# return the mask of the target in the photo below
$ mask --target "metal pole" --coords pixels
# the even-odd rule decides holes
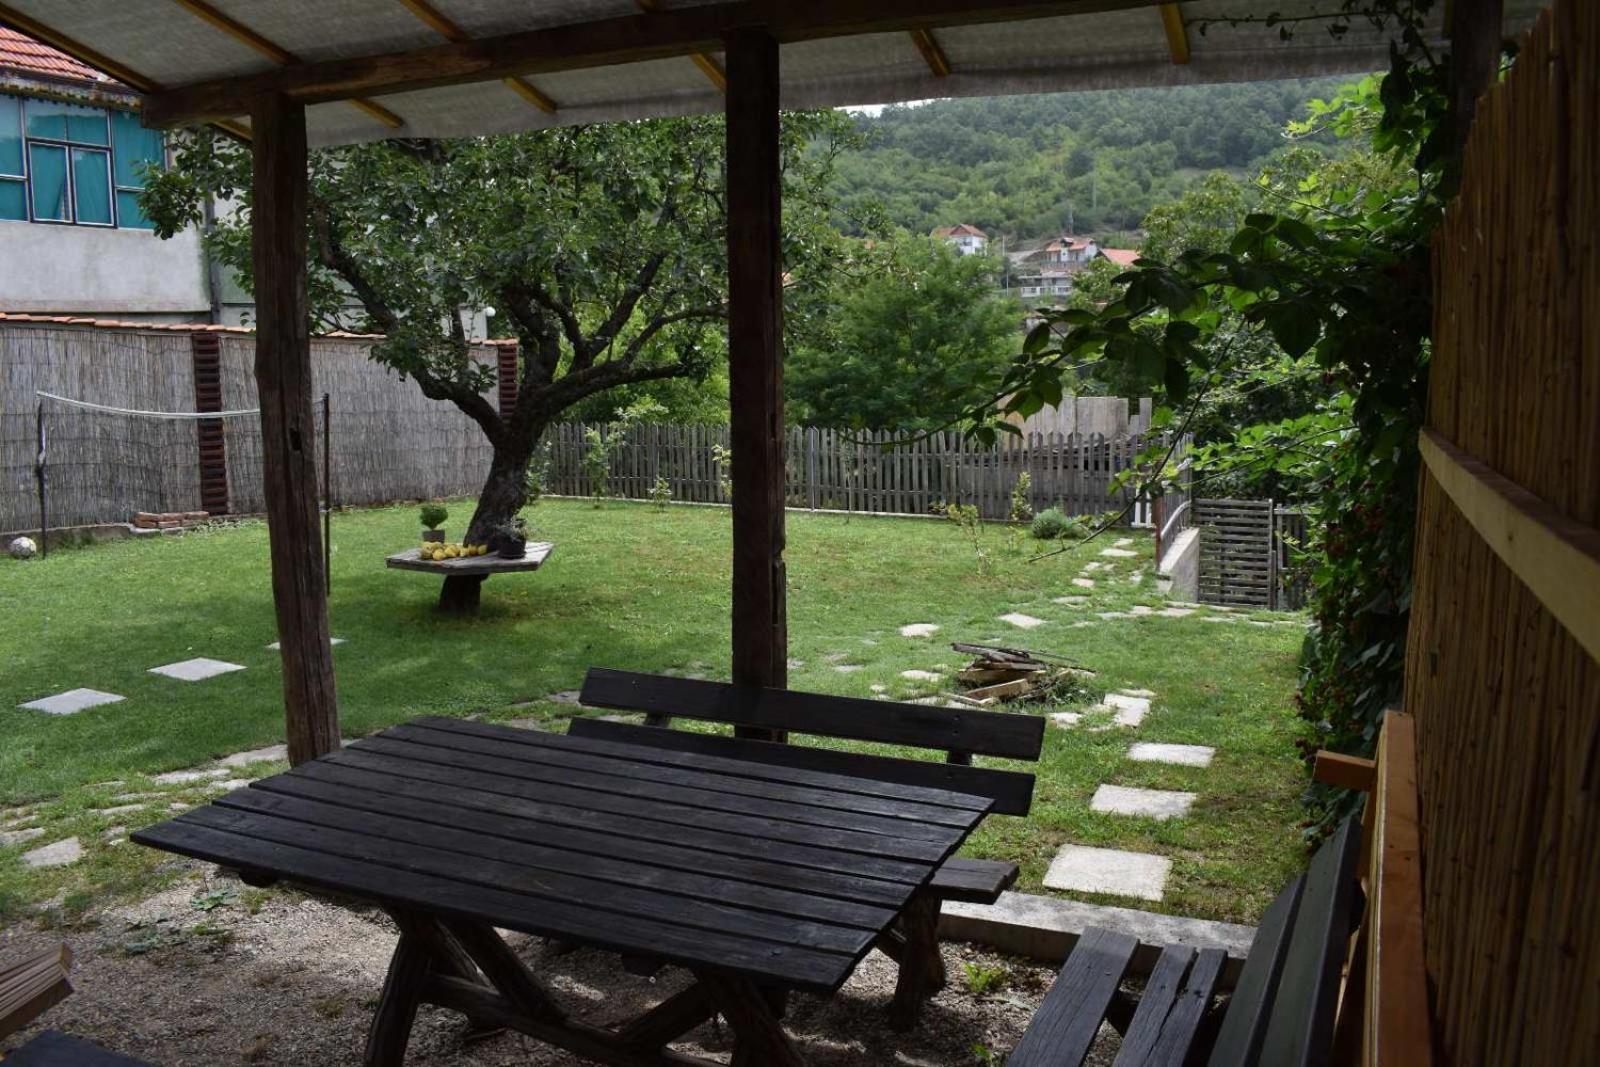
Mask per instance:
[[[40,519],[40,530],[39,549],[41,558],[47,555],[47,500],[45,467],[46,459],[46,435],[44,417],[44,402],[41,398],[37,403],[36,414],[37,444],[36,466]]]
[[[331,460],[330,445],[331,441],[330,424],[331,407],[329,394],[325,392],[322,398],[323,430],[323,495],[324,511],[323,548],[325,584],[331,591]]]

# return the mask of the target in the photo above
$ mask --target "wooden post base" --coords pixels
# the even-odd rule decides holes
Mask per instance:
[[[914,1027],[924,1002],[946,984],[946,973],[937,938],[937,928],[940,906],[937,898],[925,893],[914,898],[902,915],[898,924],[898,938],[891,939],[898,954],[891,949],[888,954],[895,955],[899,964],[898,980],[890,1011],[890,1027],[902,1032]]]
[[[784,998],[781,991],[759,987],[751,981],[714,972],[697,973],[696,983],[615,1030],[595,1027],[569,1019],[547,989],[491,927],[482,923],[440,919],[410,911],[391,910],[401,933],[369,1033],[363,1067],[401,1067],[419,1005],[427,1002],[464,1013],[478,1032],[510,1028],[598,1063],[623,1067],[719,1067],[712,1061],[673,1051],[665,1046],[720,1012],[735,1032],[733,1067],[802,1067],[801,1059],[780,1024]]]
[[[441,613],[475,615],[480,607],[482,586],[487,576],[483,575],[452,575],[445,578],[442,585],[438,607]]]

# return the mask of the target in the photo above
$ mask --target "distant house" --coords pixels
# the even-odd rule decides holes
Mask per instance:
[[[209,321],[213,312],[212,289],[199,233],[191,231],[162,242],[137,206],[146,168],[166,163],[162,134],[143,128],[137,115],[138,95],[125,85],[34,39],[0,26],[0,266],[0,311],[66,313],[171,321]]]
[[[955,226],[935,228],[930,235],[935,239],[943,240],[954,246],[961,255],[981,254],[986,251],[989,239],[983,231],[969,224],[962,223]]]
[[[1128,268],[1132,267],[1141,254],[1138,250],[1130,249],[1103,248],[1099,249],[1101,256],[1119,267]]]
[[[1024,299],[1049,299],[1070,294],[1073,288],[1073,277],[1102,253],[1099,244],[1092,238],[1064,235],[1034,248],[1017,252],[1009,256],[1009,275],[1008,290]]]

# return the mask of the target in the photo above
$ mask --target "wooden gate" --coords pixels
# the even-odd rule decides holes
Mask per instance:
[[[1274,545],[1273,503],[1268,500],[1198,499],[1194,501],[1194,523],[1200,530],[1199,599],[1205,603],[1267,608],[1275,606],[1276,556]]]

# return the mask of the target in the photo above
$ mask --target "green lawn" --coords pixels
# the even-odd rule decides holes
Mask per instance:
[[[950,640],[995,641],[1058,652],[1096,670],[1103,689],[1147,688],[1158,695],[1138,732],[1049,729],[1032,816],[990,818],[967,851],[1023,861],[1023,888],[1036,891],[1050,856],[1063,841],[1158,852],[1175,860],[1165,900],[1158,905],[1103,898],[1183,914],[1251,922],[1303,859],[1297,831],[1303,775],[1294,745],[1303,732],[1291,705],[1301,628],[1287,616],[1258,615],[1264,625],[1204,623],[1204,615],[1100,620],[1094,613],[1164,603],[1150,578],[1149,537],[1135,536],[1138,558],[1107,560],[1091,591],[1070,584],[1111,538],[1028,564],[1034,544],[999,526],[986,531],[994,572],[983,576],[959,530],[946,522],[794,514],[789,521],[791,687],[843,694],[917,698],[942,686],[903,680],[900,671],[957,666]],[[0,607],[8,621],[0,698],[0,807],[0,822],[45,827],[46,834],[21,847],[0,848],[0,922],[46,902],[74,909],[148,888],[173,875],[164,857],[105,837],[109,827],[137,828],[205,795],[198,786],[156,787],[146,776],[282,740],[279,659],[265,647],[274,637],[264,525],[246,523],[204,532],[55,552],[46,560],[0,562]],[[558,544],[546,570],[490,580],[477,619],[435,616],[436,579],[383,568],[382,555],[412,545],[418,530],[414,507],[355,511],[334,519],[331,630],[349,642],[335,649],[344,733],[353,737],[422,714],[557,718],[575,710],[545,698],[578,687],[588,665],[727,676],[729,521],[726,509],[551,501],[531,511],[538,535]],[[1190,817],[1165,823],[1090,812],[1089,797],[1100,782],[1194,791],[1201,797]],[[1208,744],[1219,751],[1208,769],[1132,763],[1124,758],[1132,739]],[[122,694],[127,700],[66,718],[20,709],[22,702],[81,685]],[[74,867],[24,871],[19,852],[68,835],[78,835],[89,855]],[[152,666],[200,655],[248,667],[198,684],[147,674]],[[1011,610],[1048,620],[1026,633],[996,619]],[[941,626],[935,638],[902,638],[898,627],[917,621]],[[127,793],[147,794],[139,811],[99,814]],[[1084,607],[1056,604],[1052,597],[1091,596]],[[460,531],[468,506],[457,504],[450,528]]]

